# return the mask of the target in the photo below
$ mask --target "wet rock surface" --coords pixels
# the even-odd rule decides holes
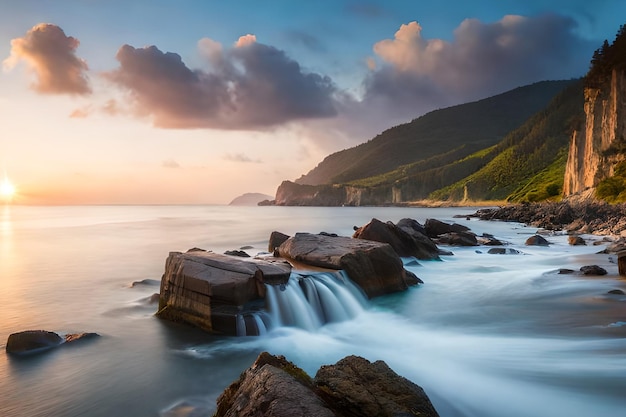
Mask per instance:
[[[346,237],[304,233],[297,233],[279,246],[277,251],[281,257],[312,266],[345,271],[348,275],[370,298],[399,291],[405,291],[408,287],[405,271],[401,259],[389,244],[366,240]]]
[[[348,356],[335,364],[321,367],[313,379],[302,370],[281,356],[275,356],[263,351],[249,369],[243,372],[239,379],[231,384],[218,398],[215,417],[232,417],[255,416],[276,417],[335,416],[339,417],[408,416],[435,417],[439,415],[422,388],[397,374],[381,361],[371,362],[358,356]]]

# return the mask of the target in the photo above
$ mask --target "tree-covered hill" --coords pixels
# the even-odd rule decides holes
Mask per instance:
[[[343,184],[387,174],[398,179],[398,173],[393,171],[406,168],[413,172],[423,172],[441,167],[498,143],[510,132],[520,126],[531,116],[545,107],[555,95],[556,95],[573,81],[544,81],[512,90],[502,94],[474,102],[434,111],[405,124],[390,128],[369,141],[357,146],[329,155],[314,169],[296,181],[296,183],[313,185],[324,184]]]

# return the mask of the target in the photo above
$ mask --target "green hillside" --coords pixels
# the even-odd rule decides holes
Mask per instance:
[[[583,80],[569,86],[544,109],[533,116],[519,128],[513,131],[501,142],[489,151],[496,156],[479,170],[453,184],[431,193],[429,198],[437,200],[484,200],[537,201],[561,195],[564,171],[571,132],[581,127],[584,119],[583,104]],[[469,158],[478,158],[478,154]]]
[[[324,159],[317,167],[296,181],[296,183],[313,185],[324,184],[343,184],[356,182],[360,185],[387,184],[391,181],[403,181],[409,176],[424,176],[424,181],[414,184],[415,192],[411,192],[411,196],[425,195],[437,189],[453,183],[470,174],[487,161],[476,157],[466,160],[455,168],[461,170],[453,172],[444,168],[456,161],[461,161],[473,154],[498,143],[510,132],[523,124],[531,116],[545,107],[553,97],[574,81],[565,81],[546,81],[515,89],[502,94],[478,101],[431,112],[412,121],[389,129],[364,144],[332,154]],[[442,181],[437,184],[427,184],[431,170],[435,170]]]

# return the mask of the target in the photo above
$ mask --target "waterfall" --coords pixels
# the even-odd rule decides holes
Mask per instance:
[[[298,327],[312,332],[327,323],[338,322],[352,319],[365,309],[366,303],[366,297],[361,289],[349,279],[343,270],[338,272],[300,273],[293,272],[286,284],[274,285],[266,284],[266,291],[265,309],[256,311],[247,311],[236,314],[235,318],[236,332],[237,336],[251,336],[264,335],[271,327],[287,326]]]
[[[363,310],[366,303],[364,294],[347,276],[342,270],[337,272],[305,273],[292,273],[288,283],[284,285],[267,285],[266,308],[268,309],[273,326],[294,326],[309,330],[314,330],[327,323],[343,321],[353,318]]]

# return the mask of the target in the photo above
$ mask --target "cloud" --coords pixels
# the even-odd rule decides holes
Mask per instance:
[[[334,95],[337,90],[330,78],[304,71],[299,64],[277,48],[257,42],[254,34],[240,37],[233,47],[227,48],[210,39],[204,39],[199,42],[199,48],[205,55],[211,66],[209,70],[193,70],[187,67],[178,54],[160,51],[156,46],[137,48],[127,45],[122,46],[116,56],[120,64],[119,68],[106,74],[106,78],[127,92],[137,114],[151,117],[155,126],[163,128],[212,128],[246,130],[263,130],[295,120],[336,116]]]
[[[235,154],[226,154],[223,159],[228,161],[242,163],[261,163],[263,162],[259,159],[253,159],[246,155],[242,153],[239,153]]]
[[[63,30],[55,25],[42,23],[31,28],[24,37],[13,39],[11,43],[11,55],[3,61],[5,69],[12,69],[21,61],[25,61],[36,77],[36,81],[33,85],[33,89],[42,94],[70,94],[85,95],[92,92],[88,81],[87,74],[88,67],[85,61],[79,58],[75,53],[80,42],[75,38],[66,36]]]
[[[374,68],[365,81],[366,92],[365,101],[385,101],[395,103],[395,108],[423,108],[427,107],[434,108],[482,98],[520,86],[547,79],[564,79],[583,76],[588,66],[588,59],[580,51],[593,49],[590,43],[581,39],[575,34],[576,24],[571,18],[553,14],[530,17],[509,15],[494,23],[485,23],[475,19],[466,19],[456,28],[452,42],[424,37],[420,23],[412,22],[401,26],[394,38],[380,41],[373,48],[379,62],[376,66],[369,62],[370,68]]]
[[[71,112],[69,116],[71,118],[75,118],[79,119],[86,118],[91,114],[93,110],[91,105],[86,105],[84,106],[76,109]]]
[[[171,159],[169,159],[162,161],[162,167],[171,169],[175,169],[180,168],[180,164],[176,161],[175,160],[170,158]]]
[[[313,34],[300,30],[292,29],[285,32],[284,37],[289,41],[296,45],[304,47],[311,51],[319,53],[328,51],[326,47],[318,37]]]

